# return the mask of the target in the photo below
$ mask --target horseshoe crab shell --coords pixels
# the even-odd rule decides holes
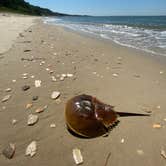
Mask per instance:
[[[85,137],[89,137],[89,138],[101,136],[107,133],[111,127],[115,125],[118,121],[118,116],[146,116],[146,114],[125,113],[123,112],[115,112],[113,106],[105,104],[94,97],[92,96],[83,94],[83,95],[76,96],[67,101],[65,112],[66,124],[69,130],[73,132],[75,134],[79,136]]]

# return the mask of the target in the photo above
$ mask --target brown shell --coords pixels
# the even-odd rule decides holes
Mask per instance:
[[[109,128],[116,122],[117,122],[117,113],[113,110],[113,106],[108,105],[103,103],[97,99],[91,96],[87,95],[80,95],[74,97],[67,102],[65,111],[66,123],[69,129],[76,134],[85,137],[95,137],[103,135],[107,133]]]

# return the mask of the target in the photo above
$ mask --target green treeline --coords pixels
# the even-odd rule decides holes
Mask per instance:
[[[0,11],[4,11],[11,12],[19,13],[31,15],[44,16],[54,16],[59,15],[57,16],[64,15],[64,14],[54,12],[48,9],[43,8],[36,6],[34,6],[23,0],[0,0]]]

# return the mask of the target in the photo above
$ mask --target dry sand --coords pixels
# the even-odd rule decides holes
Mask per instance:
[[[84,160],[84,166],[105,166],[107,155],[111,154],[106,165],[117,166],[139,166],[141,165],[148,166],[164,165],[166,161],[160,154],[161,149],[166,149],[166,123],[164,120],[166,117],[166,107],[165,103],[166,89],[166,73],[160,71],[166,71],[166,61],[165,57],[154,57],[140,51],[119,46],[115,44],[106,41],[98,40],[67,31],[59,27],[38,23],[23,33],[24,37],[19,37],[13,46],[0,60],[0,75],[1,79],[0,88],[0,97],[2,98],[9,93],[13,96],[6,103],[0,103],[0,149],[2,150],[10,141],[16,145],[16,152],[12,160],[8,160],[2,154],[0,157],[0,165],[7,166],[47,166],[70,166],[75,165],[72,155],[72,149],[77,147],[81,150]],[[82,93],[89,94],[95,96],[104,102],[114,105],[117,111],[122,111],[144,113],[147,111],[152,111],[151,117],[137,117],[119,118],[120,122],[118,126],[112,130],[108,137],[100,137],[92,139],[81,139],[73,136],[66,130],[64,114],[65,103],[69,98]],[[48,108],[40,114],[38,123],[33,126],[27,126],[27,118],[30,113],[34,113],[35,109],[48,104]],[[33,158],[25,156],[25,150],[29,143],[34,140],[37,141],[37,153]],[[64,73],[73,73],[75,77],[66,79],[63,81],[52,82],[50,77]],[[61,103],[58,104],[50,98],[52,91],[61,91]],[[25,109],[26,104],[32,102],[32,96],[39,95],[39,99],[33,103],[33,107],[29,110]],[[35,80],[42,80],[41,87],[35,88],[34,84]],[[29,85],[32,87],[27,91],[22,91],[21,87],[25,85]],[[161,124],[161,128],[155,130],[152,126],[157,123]],[[22,73],[28,73],[28,79],[22,79]],[[41,60],[35,58],[42,58],[46,63],[40,66]],[[56,128],[50,128],[50,123],[56,123]],[[53,70],[55,72],[50,75],[46,68]],[[12,126],[12,119],[16,119],[18,122]],[[7,88],[12,88],[11,92],[3,92]],[[21,59],[35,59],[33,62]],[[123,138],[125,143],[120,143]],[[24,52],[24,50],[32,50],[28,52]],[[36,78],[30,78],[33,74]],[[7,109],[1,109],[4,105]],[[15,84],[11,80],[16,80]]]
[[[31,26],[34,22],[35,17],[31,17],[19,15],[7,14],[9,13],[3,14],[1,12],[0,17],[0,54],[1,54],[11,48],[11,47],[15,40],[21,32]]]

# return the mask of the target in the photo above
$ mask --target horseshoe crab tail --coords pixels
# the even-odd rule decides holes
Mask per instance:
[[[120,117],[124,117],[133,116],[150,116],[152,114],[144,114],[136,113],[122,112],[116,112]]]

